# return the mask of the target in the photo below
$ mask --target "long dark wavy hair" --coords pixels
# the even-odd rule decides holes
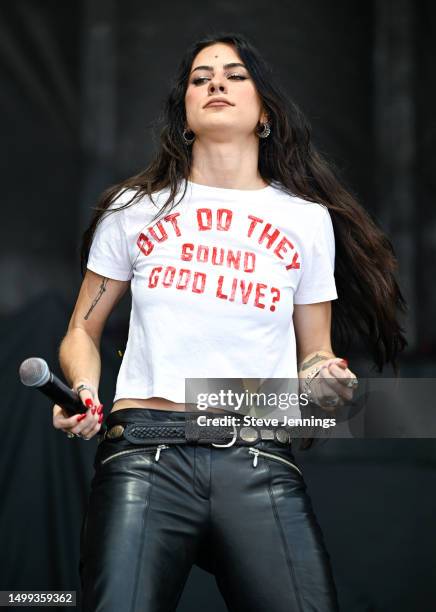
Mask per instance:
[[[95,208],[96,212],[88,228],[83,235],[81,250],[81,272],[84,277],[91,242],[97,225],[105,211],[115,198],[126,190],[133,189],[136,193],[126,205],[117,208],[114,213],[133,204],[143,196],[168,188],[168,198],[155,216],[168,212],[183,182],[184,190],[181,199],[185,195],[191,168],[192,148],[184,143],[182,136],[186,123],[185,105],[184,100],[191,68],[196,55],[204,48],[216,43],[232,44],[248,70],[269,117],[272,132],[268,138],[259,139],[259,173],[266,182],[276,181],[284,191],[312,202],[321,203],[328,207],[334,228],[336,251],[334,275],[339,299],[332,301],[332,347],[339,346],[345,351],[360,340],[380,373],[385,363],[391,363],[397,377],[399,372],[398,355],[408,344],[398,318],[400,313],[409,310],[395,278],[398,265],[392,244],[370,215],[341,183],[333,166],[317,150],[312,142],[310,125],[300,109],[276,84],[270,68],[257,49],[240,33],[221,33],[207,36],[189,46],[180,64],[173,87],[166,100],[161,118],[160,145],[153,159],[146,169],[104,191]]]

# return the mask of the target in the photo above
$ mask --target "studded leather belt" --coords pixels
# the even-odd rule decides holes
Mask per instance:
[[[257,428],[249,426],[227,426],[199,425],[195,420],[187,419],[180,422],[172,421],[146,424],[140,423],[116,424],[106,430],[100,439],[101,443],[104,439],[113,440],[123,438],[134,444],[158,444],[165,443],[185,444],[189,443],[200,444],[211,444],[218,447],[224,447],[236,445],[251,445],[261,440],[270,440],[282,445],[288,445],[292,442],[290,433],[285,426],[265,428]]]

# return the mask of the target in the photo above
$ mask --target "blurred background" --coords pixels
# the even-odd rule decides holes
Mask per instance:
[[[60,377],[57,353],[80,287],[79,246],[97,198],[105,188],[143,169],[151,159],[156,140],[155,124],[182,53],[190,42],[210,32],[233,31],[247,35],[272,65],[277,79],[310,119],[315,144],[336,166],[344,182],[388,234],[399,260],[399,283],[411,310],[405,324],[409,345],[401,360],[401,376],[434,377],[436,372],[436,299],[434,264],[436,257],[435,93],[436,5],[428,0],[380,0],[354,2],[311,0],[218,2],[212,7],[196,0],[187,4],[170,0],[160,5],[137,0],[39,0],[4,0],[0,5],[0,96],[2,199],[0,325],[2,353],[2,452],[0,466],[0,526],[3,543],[0,554],[0,589],[79,590],[78,562],[79,532],[93,471],[92,464],[97,441],[70,440],[51,426],[51,403],[20,385],[17,374],[20,361],[31,356],[42,356]],[[436,446],[433,439],[397,440],[331,440],[298,455],[329,548],[343,612],[428,612],[436,610],[436,526]],[[127,335],[130,297],[126,296],[108,321],[103,340],[100,397],[108,414]],[[226,610],[212,576],[194,567],[178,609],[183,612]],[[347,357],[356,375],[367,375],[371,367],[357,351]]]

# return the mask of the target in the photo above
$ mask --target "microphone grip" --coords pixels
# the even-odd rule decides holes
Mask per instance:
[[[81,401],[77,393],[70,388],[51,372],[48,382],[37,388],[43,393],[61,407],[71,416],[78,413],[86,412],[86,408]]]

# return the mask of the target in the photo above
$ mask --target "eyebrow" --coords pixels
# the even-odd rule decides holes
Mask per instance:
[[[232,62],[230,63],[224,64],[223,68],[226,69],[236,67],[241,67],[246,68],[244,64],[237,62]],[[192,70],[191,74],[197,70],[205,70],[213,72],[213,70],[214,70],[212,66],[202,65],[198,66]]]

